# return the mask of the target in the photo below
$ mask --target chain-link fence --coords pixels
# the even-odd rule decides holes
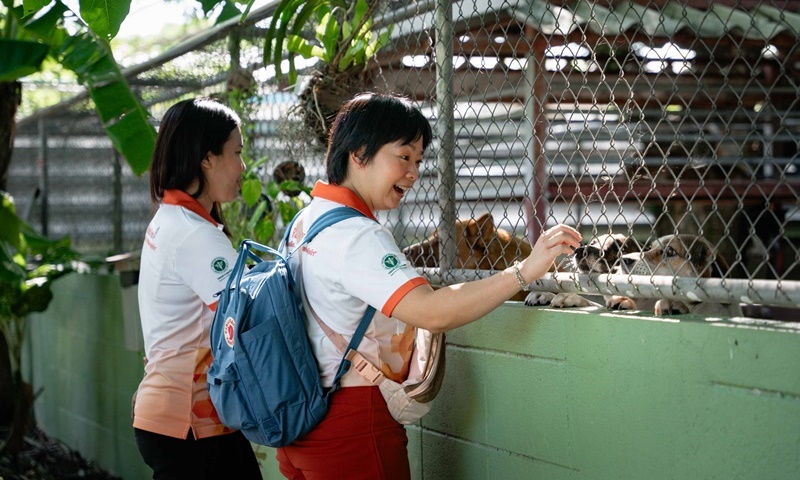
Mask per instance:
[[[703,238],[728,267],[707,280],[678,276],[557,274],[537,283],[539,289],[796,306],[800,299],[798,259],[800,232],[798,152],[800,148],[800,1],[734,0],[573,2],[474,0],[382,1],[375,25],[391,28],[391,41],[362,73],[363,89],[407,94],[430,116],[436,134],[418,183],[399,209],[381,215],[402,246],[421,241],[438,229],[444,245],[433,263],[447,268],[423,268],[434,283],[447,283],[489,274],[460,267],[458,242],[470,242],[466,251],[495,255],[488,239],[471,239],[455,228],[457,219],[493,218],[491,225],[532,241],[544,229],[560,221],[580,227],[587,243],[603,234],[619,233],[646,245],[666,235],[689,234]],[[138,250],[150,210],[146,177],[137,179],[115,155],[92,115],[89,101],[83,100],[21,120],[9,187],[29,219],[51,235],[70,234],[79,249],[97,252]],[[274,4],[255,11],[245,23],[229,22],[128,73],[129,80],[156,119],[176,100],[198,94],[223,96],[229,87],[252,86],[246,133],[252,158],[266,157],[265,180],[279,163],[290,159],[304,165],[309,183],[324,176],[324,152],[298,130],[290,114],[298,102],[297,93],[262,63],[263,38]],[[490,268],[502,268],[502,259],[490,258]],[[706,243],[694,239],[684,246],[689,250]]]

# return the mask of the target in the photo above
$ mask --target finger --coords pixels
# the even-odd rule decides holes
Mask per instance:
[[[558,224],[550,229],[545,233],[548,235],[555,235],[559,233],[564,233],[569,235],[573,238],[577,239],[578,241],[582,241],[582,235],[574,228],[564,224]]]
[[[551,241],[571,246],[572,248],[576,248],[580,245],[581,239],[580,237],[576,237],[575,235],[568,231],[565,231],[556,233],[551,237]]]

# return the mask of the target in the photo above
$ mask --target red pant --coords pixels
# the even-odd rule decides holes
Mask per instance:
[[[353,479],[367,479],[406,480],[411,477],[407,453],[407,439],[404,427],[392,418],[378,387],[345,387],[333,394],[326,417],[316,428],[290,445],[279,449],[277,455],[282,475],[292,480]]]

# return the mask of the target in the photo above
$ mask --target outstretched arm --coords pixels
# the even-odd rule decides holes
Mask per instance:
[[[427,329],[436,332],[442,332],[474,321],[484,316],[505,302],[521,289],[512,266],[500,272],[484,279],[449,286],[436,290],[427,285],[419,286],[408,293],[395,307],[392,316],[410,325]],[[566,225],[560,224],[544,232],[536,242],[529,256],[519,263],[518,268],[525,283],[529,283],[542,277],[560,254],[569,254],[580,245],[582,237],[578,231]]]

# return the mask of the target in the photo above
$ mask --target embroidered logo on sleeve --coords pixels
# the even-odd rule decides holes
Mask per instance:
[[[405,263],[401,263],[396,255],[390,253],[385,255],[382,259],[382,264],[384,269],[388,270],[389,275],[393,275],[397,271],[403,268],[407,265]]]
[[[228,264],[227,260],[223,257],[217,257],[211,262],[211,267],[213,271],[219,274],[224,272],[228,269]]]

